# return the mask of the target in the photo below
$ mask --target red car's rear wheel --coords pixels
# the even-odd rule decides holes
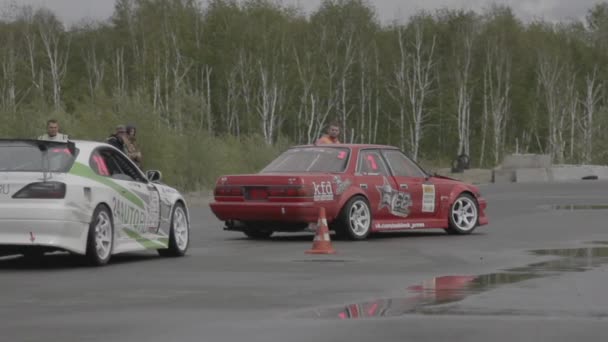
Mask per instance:
[[[356,196],[351,198],[342,209],[338,219],[338,224],[336,227],[336,233],[339,237],[354,240],[363,240],[367,238],[371,231],[372,218],[369,204],[366,198],[362,196]]]

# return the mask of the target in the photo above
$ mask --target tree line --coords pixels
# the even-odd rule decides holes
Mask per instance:
[[[507,6],[494,6],[481,12],[450,9],[417,12],[399,21],[382,25],[372,4],[361,0],[326,0],[308,15],[298,8],[264,0],[212,0],[204,3],[194,0],[116,0],[113,15],[107,20],[81,22],[66,28],[51,10],[21,6],[6,8],[0,27],[0,109],[5,123],[0,129],[2,136],[35,136],[44,126],[44,118],[57,117],[73,137],[102,140],[117,123],[137,122],[148,166],[164,167],[174,182],[186,188],[210,186],[220,172],[253,171],[289,144],[310,143],[320,136],[327,122],[337,120],[341,125],[343,142],[389,144],[399,146],[416,160],[446,163],[461,153],[469,155],[474,166],[491,167],[498,165],[506,153],[549,153],[556,163],[606,163],[608,154],[603,147],[608,141],[602,131],[608,123],[605,82],[608,48],[608,3],[598,4],[588,10],[585,20],[522,22]],[[208,160],[217,160],[223,167],[211,166]],[[219,162],[228,153],[232,158]]]

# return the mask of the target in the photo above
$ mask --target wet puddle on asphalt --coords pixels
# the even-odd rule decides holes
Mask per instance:
[[[441,276],[408,288],[405,296],[401,298],[385,298],[364,302],[321,309],[306,313],[303,317],[314,318],[337,319],[358,319],[384,317],[392,317],[415,313],[422,314],[433,314],[428,309],[435,305],[458,302],[470,296],[494,289],[506,285],[519,283],[528,280],[554,276],[569,272],[584,272],[604,264],[608,264],[608,247],[591,246],[582,248],[531,250],[532,254],[540,256],[554,256],[558,258],[552,260],[534,263],[521,267],[510,268],[500,272],[473,276],[464,275],[460,276]],[[608,241],[594,241],[589,243],[608,245]]]
[[[545,205],[540,207],[549,210],[564,211],[587,210],[608,210],[608,204],[562,204],[558,205]]]
[[[354,260],[338,259],[313,259],[305,260],[307,259],[303,259],[301,260],[293,260],[294,262],[313,263],[347,263],[354,262]]]

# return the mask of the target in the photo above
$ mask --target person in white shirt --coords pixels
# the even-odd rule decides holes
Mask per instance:
[[[44,134],[38,137],[38,140],[57,141],[63,141],[67,142],[68,140],[68,135],[60,133],[59,132],[59,126],[58,121],[54,119],[51,119],[47,121],[47,133]]]

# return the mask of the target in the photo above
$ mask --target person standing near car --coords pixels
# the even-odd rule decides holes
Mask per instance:
[[[115,133],[109,136],[106,140],[107,143],[115,147],[124,153],[127,154],[126,147],[125,148],[126,133],[126,129],[125,125],[118,125],[116,128]]]
[[[68,135],[60,133],[59,132],[59,124],[57,120],[55,119],[51,119],[47,121],[47,133],[44,134],[38,137],[38,140],[57,141],[63,142],[67,142],[68,140]]]
[[[340,142],[338,138],[340,131],[339,125],[335,122],[331,122],[333,123],[330,123],[327,129],[327,133],[325,134],[320,138],[316,141],[316,144],[339,144]]]
[[[125,148],[130,159],[141,169],[142,158],[142,154],[140,149],[138,145],[137,146],[137,141],[136,137],[137,129],[135,125],[126,125],[126,131]]]

